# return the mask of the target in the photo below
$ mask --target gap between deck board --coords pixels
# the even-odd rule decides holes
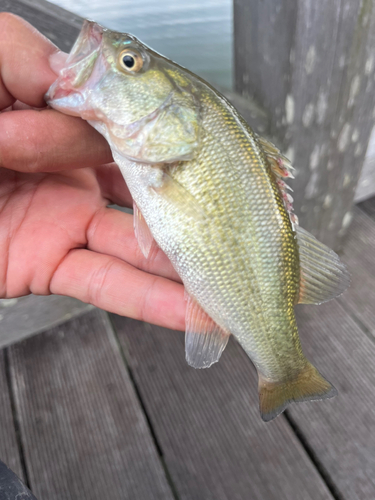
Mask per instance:
[[[373,341],[375,341],[375,245],[375,220],[361,209],[356,207],[353,212],[353,222],[345,242],[345,244],[342,254],[342,258],[347,265],[352,275],[352,281],[349,288],[338,300],[352,316],[358,324]],[[371,205],[367,204],[369,212]]]
[[[23,473],[17,439],[10,393],[10,388],[7,377],[7,369],[5,357],[5,350],[0,350],[0,423],[0,459],[20,477],[24,482],[25,478]]]
[[[269,424],[262,423],[258,410],[257,395],[254,372],[247,357],[236,343],[231,341],[219,364],[207,370],[195,370],[189,367],[184,359],[183,334],[152,326],[124,318],[112,316],[121,342],[128,354],[128,360],[148,414],[163,451],[166,463],[181,500],[239,499],[248,498],[265,500],[298,498],[302,491],[304,499],[333,498],[285,419],[281,417]]]
[[[146,423],[122,359],[106,313],[96,310],[9,348],[12,381],[14,386],[22,440],[32,489],[38,500],[64,500],[77,497],[81,500],[126,499],[149,500],[153,499],[174,500]]]

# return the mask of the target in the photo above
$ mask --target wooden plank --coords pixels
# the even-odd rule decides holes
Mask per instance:
[[[359,204],[359,208],[373,219],[375,220],[375,197],[368,199],[365,201]]]
[[[298,306],[297,311],[303,345],[310,359],[322,368],[322,372],[332,381],[339,391],[339,396],[333,400],[330,408],[316,404],[310,407],[303,405],[298,408],[291,408],[289,414],[338,491],[339,498],[351,500],[369,500],[374,498],[375,484],[375,396],[375,376],[373,368],[375,356],[375,314],[374,310],[375,298],[375,221],[356,207],[354,211],[354,218],[347,237],[342,258],[347,264],[352,273],[352,282],[350,288],[337,300],[318,307]],[[375,203],[370,201],[360,204],[375,216]]]
[[[258,409],[258,400],[255,374],[250,362],[238,344],[230,342],[219,363],[208,370],[194,370],[185,363],[183,334],[113,315],[113,320],[150,420],[162,451],[166,465],[179,497],[183,500],[240,500],[249,498],[263,500],[304,498],[303,499],[328,499],[332,497],[284,417],[268,424],[261,421]]]
[[[234,0],[235,66],[236,90],[244,95],[253,95],[270,116],[271,134],[279,139],[279,144],[297,167],[297,176],[293,184],[296,212],[301,220],[301,224],[330,246],[338,247],[350,224],[353,199],[374,121],[375,89],[373,48],[375,43],[375,8],[371,0],[333,0],[329,2],[318,2],[314,0],[284,0],[277,2],[273,0]]]
[[[352,280],[350,288],[338,299],[356,320],[365,325],[375,338],[375,250],[375,221],[357,207],[354,211],[354,219],[347,238],[342,256],[349,268],[352,274]]]
[[[354,201],[357,203],[367,199],[375,195],[375,126],[374,126],[371,133],[370,139],[366,153],[364,163],[356,189]]]
[[[93,306],[72,298],[55,295],[47,296],[40,296],[30,295],[25,297],[21,297],[17,299],[0,299],[0,348],[13,343],[75,317],[93,309]]]
[[[375,488],[375,400],[374,396],[375,380],[374,366],[375,348],[373,339],[368,338],[341,305],[336,300],[320,306],[297,306],[301,337],[306,354],[320,368],[322,372],[338,389],[339,395],[326,405],[320,403],[304,404],[290,407],[289,414],[328,477],[335,486],[338,498],[345,500],[373,500]]]
[[[97,310],[9,348],[11,373],[15,389],[16,405],[20,421],[20,428],[31,487],[38,500],[78,499],[82,500],[153,499],[168,500],[173,498],[147,424],[125,367],[106,314]]]
[[[1,349],[0,354],[0,423],[0,460],[2,461],[10,468],[24,481],[24,477],[17,442],[14,420],[11,403],[11,399],[6,374],[6,370],[5,351]]]
[[[375,195],[375,157],[366,157],[364,164],[356,190],[355,198],[354,200],[356,204],[371,197]]]

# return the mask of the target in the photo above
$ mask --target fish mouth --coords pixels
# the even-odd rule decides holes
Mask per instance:
[[[78,37],[68,56],[64,67],[60,70],[58,78],[51,86],[45,96],[45,99],[48,105],[67,114],[75,116],[82,116],[83,107],[85,103],[89,89],[87,85],[88,81],[92,75],[97,61],[100,55],[104,29],[100,25],[93,21],[85,20]]]

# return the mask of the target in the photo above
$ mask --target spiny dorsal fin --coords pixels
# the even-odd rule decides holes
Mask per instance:
[[[288,178],[294,179],[293,171],[295,170],[288,158],[286,158],[276,146],[269,141],[257,135],[257,139],[263,150],[267,159],[269,165],[275,177],[276,182],[283,200],[285,208],[288,213],[293,226],[298,224],[298,218],[293,212],[293,198],[286,190],[293,190],[287,185],[283,179]]]
[[[219,360],[222,353],[229,339],[230,333],[224,330],[215,323],[200,306],[189,294],[185,293],[185,297],[187,301],[186,318],[185,346],[186,358],[189,365],[195,368],[207,368]]]
[[[298,303],[311,304],[319,304],[332,299],[342,294],[350,284],[350,275],[348,270],[335,252],[320,242],[311,234],[299,226],[295,226],[299,251],[300,267],[300,283]]]

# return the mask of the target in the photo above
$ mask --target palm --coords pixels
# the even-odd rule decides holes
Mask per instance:
[[[135,240],[132,225],[132,217],[107,207],[109,202],[104,193],[111,178],[116,177],[116,190],[124,193],[123,197],[129,201],[129,194],[117,169],[112,165],[95,169],[89,168],[52,173],[29,174],[0,169],[0,255],[6,256],[0,280],[1,296],[12,297],[33,293],[38,294],[61,293],[73,296],[115,312],[122,312],[143,319],[181,328],[181,317],[173,318],[173,305],[181,294],[179,285],[150,274],[141,273],[139,269],[174,279],[178,279],[165,255],[160,250],[148,261],[144,259]],[[162,320],[156,319],[165,300],[162,290],[167,283],[169,289],[167,293],[170,297],[167,306],[172,316]],[[117,296],[122,289],[123,295]]]
[[[93,219],[106,205],[93,170],[86,167],[86,169],[56,173],[29,174],[9,171],[5,169],[0,169],[0,255],[7,255],[7,273],[2,275],[0,281],[0,288],[5,289],[8,296],[22,295],[32,292],[40,294],[47,294],[55,271],[71,250],[87,246],[87,232]]]

